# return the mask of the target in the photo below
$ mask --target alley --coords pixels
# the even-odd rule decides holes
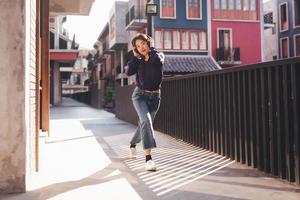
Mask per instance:
[[[41,161],[40,172],[32,174],[28,193],[0,196],[0,200],[79,200],[83,199],[92,200],[104,199],[111,200],[129,199],[133,200],[142,199],[146,200],[159,199],[183,199],[187,200],[212,199],[228,200],[233,199],[270,199],[275,200],[286,199],[293,200],[300,199],[300,189],[288,183],[265,176],[256,170],[239,164],[213,153],[193,146],[160,133],[156,132],[158,148],[154,150],[154,158],[157,163],[158,172],[146,172],[143,167],[144,159],[140,144],[138,148],[138,158],[134,160],[128,159],[128,144],[135,126],[119,120],[112,114],[102,110],[94,109],[71,99],[63,98],[63,106],[51,108],[50,137],[41,137],[40,146],[40,155]]]

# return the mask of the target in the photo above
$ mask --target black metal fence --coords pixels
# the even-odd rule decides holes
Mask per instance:
[[[164,133],[209,150],[265,172],[272,175],[300,185],[300,162],[299,158],[300,146],[299,130],[300,114],[300,58],[283,60],[221,70],[212,72],[169,78],[163,81],[161,106],[155,121],[155,128]]]

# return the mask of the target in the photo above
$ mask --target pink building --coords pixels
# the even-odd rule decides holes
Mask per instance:
[[[211,45],[212,55],[222,67],[227,67],[235,65],[262,62],[261,47],[261,19],[260,14],[261,2],[258,0],[211,0]]]

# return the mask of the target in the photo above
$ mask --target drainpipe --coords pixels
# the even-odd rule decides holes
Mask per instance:
[[[207,0],[207,43],[208,55],[211,56],[212,56],[212,39],[211,35],[212,29],[212,23],[211,19],[212,21],[211,14],[212,11],[211,6],[211,1],[209,0]]]
[[[261,43],[261,62],[264,62],[265,61],[264,52],[264,24],[263,9],[263,1],[259,1],[260,3],[260,27]]]

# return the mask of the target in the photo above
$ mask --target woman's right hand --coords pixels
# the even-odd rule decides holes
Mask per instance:
[[[152,37],[148,36],[148,40],[146,40],[150,43],[150,47],[154,47],[154,39]]]

